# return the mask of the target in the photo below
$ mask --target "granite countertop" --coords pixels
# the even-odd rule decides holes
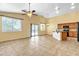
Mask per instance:
[[[61,32],[68,32],[70,31],[65,31],[62,29],[57,29],[54,31],[52,32],[58,32],[56,33]]]
[[[70,32],[68,31],[52,31],[55,32]]]

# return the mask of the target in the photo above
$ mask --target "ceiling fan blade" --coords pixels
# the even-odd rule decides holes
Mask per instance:
[[[36,15],[36,11],[34,10],[32,10],[32,14],[35,15]]]
[[[33,14],[33,15],[38,16],[37,14]]]
[[[37,12],[34,10],[32,10],[32,13]]]
[[[22,10],[22,12],[28,12],[26,10]]]
[[[27,14],[23,14],[21,15],[25,15]]]

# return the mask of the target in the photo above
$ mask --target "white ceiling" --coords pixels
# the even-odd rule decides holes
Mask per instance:
[[[74,6],[75,4],[75,9],[71,10],[73,9],[70,9],[71,5],[71,3],[31,3],[31,10],[36,10],[36,12],[37,14],[45,17],[48,18],[60,15],[64,14],[68,12],[74,11],[78,11],[79,9],[79,3],[75,3]],[[22,12],[21,10],[25,9],[28,10],[28,3],[0,3],[0,11],[11,12],[23,13]],[[59,14],[56,14],[55,6],[56,7],[57,5],[60,9],[59,10]]]

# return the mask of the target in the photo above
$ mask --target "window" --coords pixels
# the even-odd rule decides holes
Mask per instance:
[[[41,31],[45,31],[45,24],[40,24],[40,29]]]
[[[15,32],[23,30],[22,29],[22,20],[9,17],[4,17],[3,15],[2,20],[2,32]]]
[[[21,31],[22,30],[21,27],[22,24],[20,23],[23,21],[19,20],[13,20],[13,31]]]

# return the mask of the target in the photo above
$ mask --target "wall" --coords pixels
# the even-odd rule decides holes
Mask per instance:
[[[57,27],[57,25],[62,23],[66,23],[79,22],[79,12],[77,11],[75,12],[73,12],[67,13],[63,15],[50,18],[47,22],[48,23],[47,28],[47,34],[52,35],[52,31],[56,31]]]
[[[32,16],[31,20],[32,19],[33,20],[29,22],[32,24],[39,24],[37,25],[42,24],[46,24],[46,19],[40,16],[39,17],[37,16]],[[40,31],[39,29],[39,35],[43,35],[46,34],[46,31]]]
[[[24,15],[16,13],[8,13],[0,12],[0,15],[2,15],[14,17],[23,19],[22,31],[20,32],[2,32],[2,26],[1,22],[2,20],[2,16],[0,16],[0,42],[5,41],[17,39],[22,38],[30,37],[30,24],[32,23],[36,24],[37,23],[45,23],[46,22],[44,18],[40,16],[33,16],[31,20],[28,19],[27,15]],[[45,31],[43,32],[40,31],[40,34],[45,34],[46,32]]]

